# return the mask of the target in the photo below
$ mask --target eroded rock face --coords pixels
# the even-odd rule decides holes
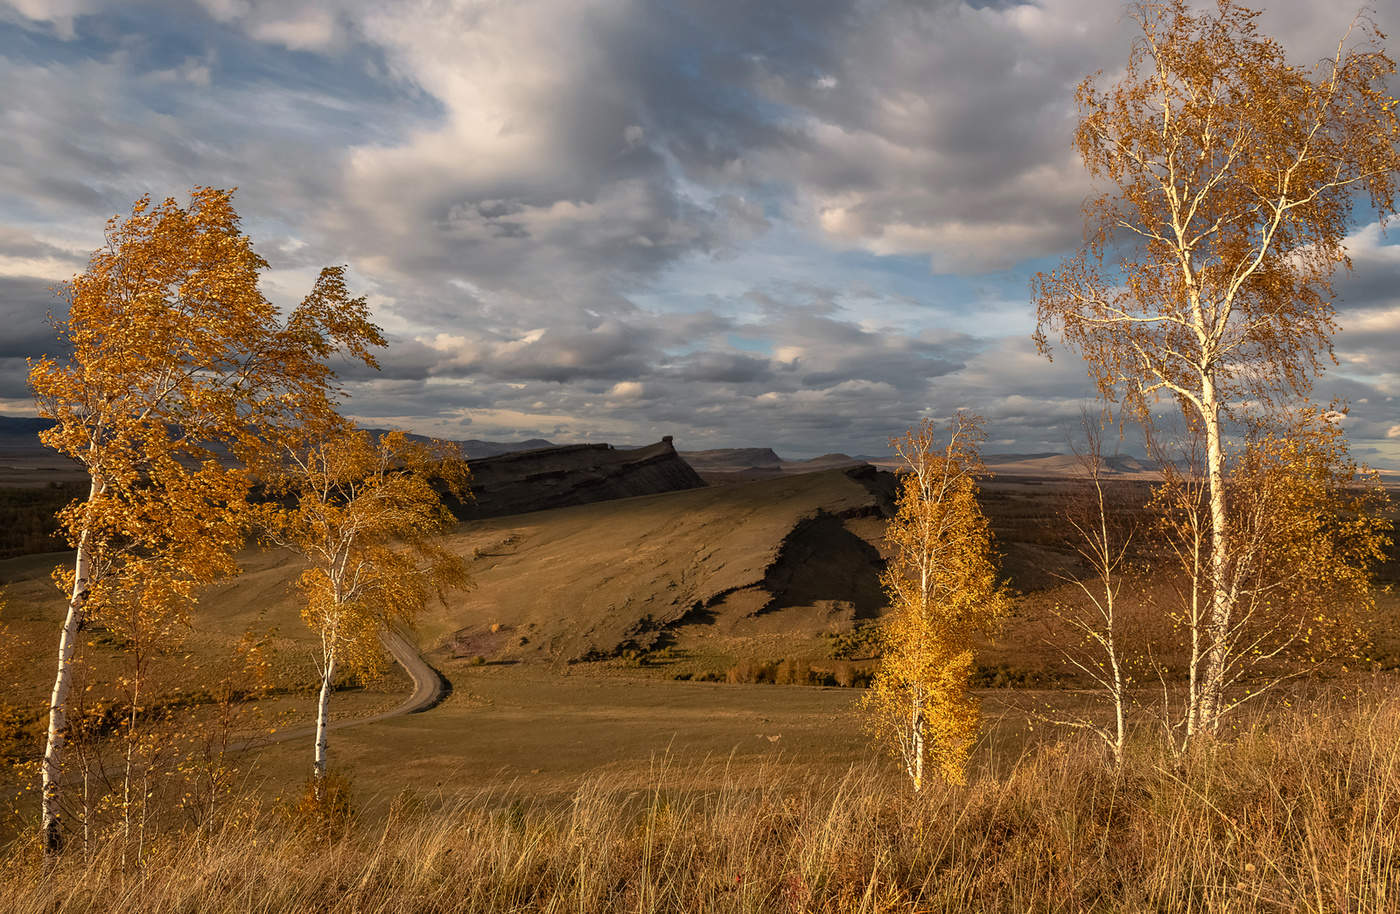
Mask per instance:
[[[471,460],[473,502],[452,507],[462,519],[487,518],[585,504],[642,495],[650,495],[702,487],[706,484],[676,452],[669,436],[658,443],[635,449],[618,449],[606,444],[587,444],[542,448]]]

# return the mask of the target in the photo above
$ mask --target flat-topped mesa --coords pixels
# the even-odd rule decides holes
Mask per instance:
[[[619,449],[607,444],[584,444],[542,448],[498,455],[470,461],[474,502],[453,507],[463,519],[490,517],[703,487],[705,483],[677,453],[669,435],[657,443],[634,449]]]
[[[726,470],[763,467],[780,468],[783,462],[782,458],[770,448],[725,448],[686,452],[682,455],[694,468]]]

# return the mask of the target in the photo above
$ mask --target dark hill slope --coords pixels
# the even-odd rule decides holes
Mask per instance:
[[[618,449],[606,444],[587,444],[542,448],[471,460],[473,502],[455,507],[463,519],[484,518],[578,505],[621,498],[699,488],[706,484],[677,453],[669,436],[658,443],[635,449]]]

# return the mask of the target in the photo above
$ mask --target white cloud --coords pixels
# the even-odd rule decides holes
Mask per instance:
[[[261,41],[276,43],[293,50],[324,50],[334,45],[339,37],[339,31],[334,14],[325,9],[309,9],[292,18],[267,19],[250,23],[248,30],[251,36]]]
[[[76,38],[75,23],[76,19],[101,7],[101,0],[0,0],[0,15],[7,6],[32,23],[43,23],[51,26],[56,36],[66,41]]]

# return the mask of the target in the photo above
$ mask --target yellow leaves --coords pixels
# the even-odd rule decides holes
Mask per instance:
[[[921,783],[924,759],[929,758],[947,780],[960,781],[967,753],[977,733],[979,714],[966,688],[974,666],[973,637],[992,630],[1007,608],[1007,597],[998,582],[989,524],[976,503],[976,477],[984,472],[978,452],[983,437],[980,418],[960,412],[949,426],[947,444],[938,446],[939,432],[928,419],[892,444],[905,465],[899,477],[898,512],[888,525],[886,539],[893,556],[881,580],[890,599],[881,664],[864,703],[874,735],[902,758],[915,784]]]
[[[285,429],[326,422],[334,412],[327,357],[339,346],[372,363],[368,348],[384,342],[362,299],[349,299],[340,267],[324,271],[310,299],[284,325],[257,286],[266,264],[243,233],[228,190],[195,186],[187,205],[141,197],[126,219],[112,218],[106,227],[106,245],[92,255],[87,270],[66,285],[67,317],[57,325],[71,357],[30,359],[30,382],[41,414],[56,421],[43,442],[86,465],[94,483],[91,497],[66,508],[59,517],[71,544],[84,543],[96,567],[91,596],[126,601],[123,590],[143,591],[144,577],[165,582],[145,597],[174,611],[176,602],[188,603],[197,587],[233,571],[248,519],[247,496],[253,483],[249,469],[261,467]],[[102,578],[123,575],[130,579],[107,587]]]
[[[1375,603],[1371,576],[1389,546],[1388,499],[1374,474],[1360,470],[1349,455],[1344,432],[1325,410],[1309,408],[1246,424],[1244,439],[1227,463],[1222,484],[1228,510],[1222,532],[1216,535],[1206,514],[1205,483],[1197,474],[1173,474],[1155,493],[1149,509],[1160,517],[1161,530],[1180,563],[1185,598],[1213,608],[1218,588],[1232,597],[1230,626],[1220,649],[1230,659],[1230,675],[1240,681],[1267,679],[1285,670],[1301,670],[1354,654]],[[1217,579],[1208,573],[1205,559],[1214,535],[1225,537],[1228,559]]]
[[[264,506],[261,516],[267,538],[304,554],[310,564],[298,583],[306,601],[302,617],[355,672],[365,675],[378,669],[378,633],[393,621],[410,621],[433,595],[468,585],[464,559],[445,548],[442,537],[455,523],[433,485],[435,480],[465,497],[469,473],[457,447],[441,442],[419,442],[397,431],[376,437],[344,424],[320,430],[324,435],[289,446],[288,459],[275,481],[277,490],[297,498],[295,507]]]
[[[1306,393],[1311,374],[1321,366],[1334,325],[1329,276],[1347,260],[1343,243],[1355,195],[1366,194],[1382,213],[1393,211],[1400,157],[1394,134],[1395,119],[1385,84],[1395,69],[1367,24],[1357,31],[1364,40],[1310,71],[1287,65],[1278,43],[1256,32],[1250,12],[1230,2],[1199,14],[1182,1],[1143,7],[1143,38],[1134,46],[1127,71],[1116,85],[1099,93],[1088,80],[1076,94],[1082,117],[1077,142],[1089,172],[1113,184],[1112,192],[1086,203],[1086,250],[1064,270],[1038,274],[1034,282],[1041,340],[1049,328],[1086,355],[1105,394],[1125,395],[1141,408],[1158,393],[1173,395],[1187,408],[1206,398],[1201,375],[1219,369],[1213,380],[1223,397],[1267,398],[1291,391]],[[1118,258],[1102,276],[1098,268],[1110,254]]]

